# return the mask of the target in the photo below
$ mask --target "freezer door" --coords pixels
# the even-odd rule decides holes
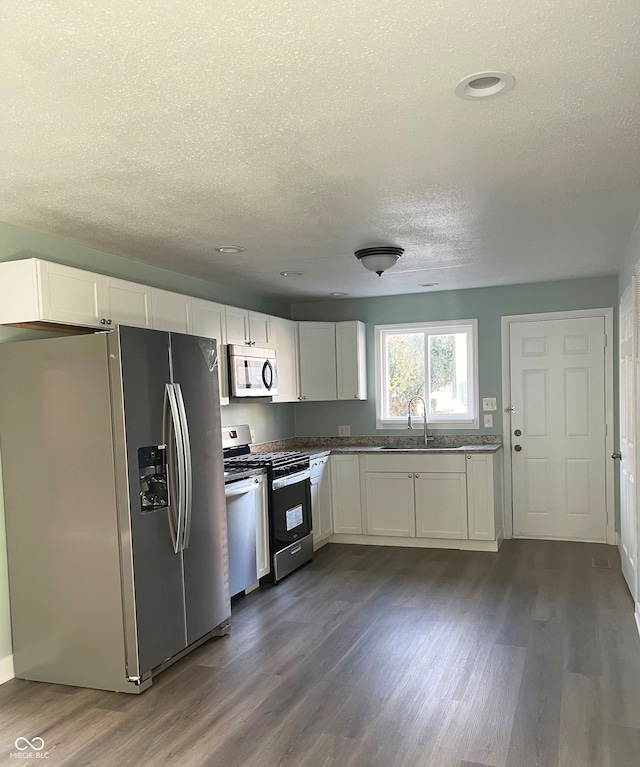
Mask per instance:
[[[125,606],[132,599],[135,617],[139,676],[144,674],[183,649],[187,645],[186,634],[182,556],[172,537],[170,519],[172,514],[176,528],[175,500],[166,500],[173,494],[177,471],[172,466],[177,463],[173,432],[169,429],[169,444],[163,447],[163,414],[167,384],[171,382],[169,334],[164,332],[120,326],[118,330],[120,359],[121,393],[114,385],[114,411],[116,422],[119,414],[123,421],[121,436],[127,445],[120,445],[116,427],[116,450],[126,449],[129,503],[130,545],[127,540],[127,519],[121,519],[124,594]],[[128,656],[128,673],[135,677],[134,659]],[[131,557],[132,583],[129,583],[127,557]],[[171,493],[164,495],[163,490],[168,483]],[[167,418],[171,418],[171,408],[167,408]]]
[[[217,347],[215,340],[171,333],[173,380],[184,405],[186,427],[191,453],[190,513],[188,513],[184,530],[184,569],[187,633],[188,644],[193,642],[228,619],[230,615],[226,515],[219,396]]]

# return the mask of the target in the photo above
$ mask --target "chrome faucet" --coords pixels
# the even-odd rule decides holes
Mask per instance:
[[[424,443],[426,447],[430,441],[434,441],[435,437],[428,434],[427,411],[426,403],[423,397],[416,395],[409,400],[408,407],[408,422],[407,427],[409,430],[413,429],[411,411],[411,407],[414,400],[418,400],[423,403],[424,415]]]

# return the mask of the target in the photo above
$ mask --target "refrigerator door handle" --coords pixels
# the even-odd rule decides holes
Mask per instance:
[[[192,476],[192,461],[188,424],[184,400],[180,384],[173,384],[176,395],[177,406],[181,423],[181,427],[184,455],[184,514],[182,534],[180,541],[180,548],[183,552],[189,544],[192,514],[193,485]]]
[[[185,474],[184,466],[185,462],[180,416],[175,391],[172,384],[166,383],[165,388],[163,415],[163,438],[168,447],[169,457],[169,487],[170,499],[168,511],[168,518],[174,553],[178,553],[181,548],[181,538],[184,514]]]

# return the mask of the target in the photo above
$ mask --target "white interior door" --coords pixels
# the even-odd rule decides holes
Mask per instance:
[[[635,482],[636,385],[634,354],[634,301],[635,279],[633,283],[622,296],[619,309],[619,362],[620,366],[619,387],[621,465],[620,470],[620,551],[623,574],[635,601],[637,589],[637,543],[636,530],[637,508]]]
[[[604,317],[575,318],[511,323],[510,328],[511,433],[514,536],[554,538],[566,540],[606,541],[607,520],[605,478],[606,461],[605,344]]]

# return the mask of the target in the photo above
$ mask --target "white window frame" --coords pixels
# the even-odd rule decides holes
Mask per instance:
[[[436,430],[479,429],[479,388],[478,365],[478,319],[461,319],[435,322],[420,322],[375,326],[375,375],[376,429],[407,429],[407,417],[384,418],[382,413],[386,383],[384,376],[384,357],[383,350],[385,335],[392,333],[416,331],[437,334],[458,333],[462,330],[466,330],[469,337],[468,350],[468,401],[473,417],[453,418],[434,415],[428,417],[428,428]],[[416,425],[424,423],[422,418],[414,416],[412,420]]]

